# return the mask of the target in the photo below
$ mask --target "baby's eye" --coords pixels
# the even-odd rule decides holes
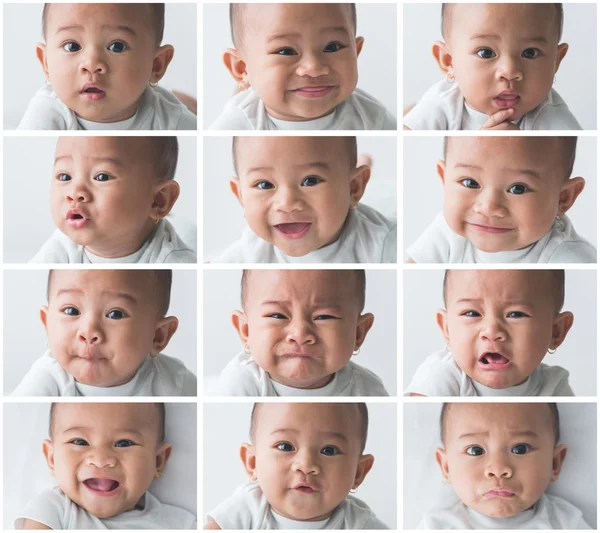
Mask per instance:
[[[508,190],[508,192],[512,194],[519,195],[525,194],[525,193],[530,191],[530,190],[526,185],[520,184],[513,184]]]
[[[297,55],[296,51],[294,49],[287,47],[278,50],[274,53],[276,54],[284,56],[290,56]]]
[[[306,176],[303,181],[301,185],[305,187],[312,187],[319,184],[320,183],[324,181],[320,178],[315,176]]]
[[[519,318],[528,317],[528,315],[526,313],[518,311],[516,311],[508,313],[507,318]]]
[[[284,315],[280,313],[272,313],[266,316],[269,318],[280,319],[284,319],[288,318]]]
[[[531,451],[531,449],[529,445],[522,443],[516,445],[512,448],[511,453],[519,455],[523,455],[526,454]]]
[[[79,310],[77,308],[70,306],[65,308],[61,311],[65,314],[69,316],[78,316],[81,314]]]
[[[529,49],[525,49],[522,53],[522,57],[528,59],[534,59],[538,57],[540,53],[540,50],[535,48],[527,48]]]
[[[79,438],[75,438],[68,442],[71,444],[78,446],[89,446],[88,442],[83,439]]]
[[[95,176],[94,177],[93,179],[99,182],[106,182],[115,178],[106,173],[100,173]]]
[[[462,316],[471,317],[481,317],[481,315],[479,312],[471,310],[462,313]]]
[[[495,57],[496,57],[496,55],[494,51],[488,48],[481,48],[476,52],[479,57],[483,59],[491,59]]]
[[[108,50],[115,53],[120,53],[124,52],[127,48],[127,46],[124,42],[120,41],[114,41],[108,46]]]
[[[486,453],[485,452],[485,451],[481,446],[475,445],[471,446],[470,446],[465,450],[467,454],[467,455],[474,456],[480,456]]]
[[[472,189],[476,189],[480,188],[479,184],[474,180],[470,178],[465,178],[460,181],[460,182],[464,187]]]
[[[107,313],[106,317],[110,319],[119,320],[125,318],[126,316],[124,312],[120,310],[112,310]]]
[[[328,320],[335,319],[337,318],[331,315],[322,314],[315,317],[315,320]]]
[[[327,53],[337,52],[337,51],[341,50],[345,47],[339,43],[335,42],[330,42],[324,47],[323,51]]]
[[[265,180],[264,180],[255,184],[254,188],[255,187],[261,190],[267,190],[274,189],[275,187],[272,183]]]
[[[71,176],[65,173],[59,173],[56,179],[63,182],[69,181],[72,179]]]
[[[337,447],[333,445],[329,445],[322,448],[320,453],[326,456],[333,456],[337,455],[341,453],[338,447]]]
[[[70,41],[64,44],[63,44],[62,48],[67,52],[73,53],[78,51],[81,50],[81,46],[77,43],[72,41]]]
[[[122,439],[118,441],[117,441],[114,446],[119,448],[122,447],[129,447],[134,445],[134,443],[130,440],[126,439]]]
[[[294,451],[294,450],[293,446],[290,443],[284,442],[277,444],[276,447],[279,450],[285,452],[290,452]]]

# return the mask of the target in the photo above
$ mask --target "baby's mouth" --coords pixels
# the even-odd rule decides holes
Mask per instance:
[[[500,370],[508,368],[512,362],[508,358],[501,354],[496,352],[485,352],[479,359],[479,366],[485,370]]]
[[[286,223],[278,224],[274,226],[281,236],[287,239],[297,239],[301,238],[307,234],[313,224],[309,222],[299,222],[297,223]]]
[[[107,494],[112,492],[119,488],[120,484],[118,481],[106,478],[90,478],[83,481],[84,485],[93,491],[98,493]]]
[[[80,92],[81,95],[88,100],[95,101],[104,98],[106,94],[104,90],[100,85],[93,83],[88,83],[90,84],[85,84]]]

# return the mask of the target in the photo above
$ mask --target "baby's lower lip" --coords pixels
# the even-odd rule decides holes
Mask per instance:
[[[111,489],[106,489],[100,485],[94,484],[94,480],[87,480],[83,482],[83,483],[86,488],[94,494],[100,496],[111,496],[115,494],[121,488],[121,484],[115,481],[114,480]]]
[[[500,234],[506,233],[512,231],[512,228],[507,228],[487,226],[473,223],[468,223],[474,230],[485,233]]]
[[[513,108],[518,104],[520,100],[520,96],[516,95],[508,95],[504,96],[498,96],[493,99],[494,104],[501,109]]]
[[[89,221],[90,220],[84,217],[83,217],[81,218],[68,218],[67,220],[67,224],[72,228],[79,229],[84,227]]]
[[[307,234],[311,227],[313,223],[287,223],[283,224],[279,224],[274,226],[280,235],[287,239],[293,240],[302,238]]]
[[[304,486],[300,487],[297,487],[296,490],[303,493],[308,494],[315,492],[315,490],[310,487]]]
[[[336,86],[319,86],[309,87],[311,86],[295,89],[293,92],[301,96],[309,98],[315,98],[322,97],[330,93]]]
[[[89,101],[95,101],[100,100],[106,96],[106,95],[105,91],[98,89],[94,90],[89,90],[81,91],[80,93],[83,98]]]
[[[510,491],[502,490],[491,490],[485,494],[486,497],[493,498],[497,497],[502,498],[509,498],[514,497],[514,493]]]

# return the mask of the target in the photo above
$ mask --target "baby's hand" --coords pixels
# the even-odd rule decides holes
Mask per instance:
[[[514,112],[514,108],[508,108],[499,111],[490,116],[482,126],[480,130],[519,130],[520,128],[514,124],[509,120]]]

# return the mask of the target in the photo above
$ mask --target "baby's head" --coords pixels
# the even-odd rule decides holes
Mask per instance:
[[[236,49],[228,49],[224,55],[225,65],[242,89],[252,86],[273,118],[290,121],[305,121],[325,116],[352,94],[358,82],[357,59],[364,41],[362,37],[356,37],[356,10],[354,4],[310,3],[231,3],[230,8],[231,35]]]
[[[246,221],[254,233],[290,256],[302,256],[335,242],[341,233],[351,208],[356,207],[364,192],[370,177],[370,167],[363,165],[357,168],[357,145],[355,137],[233,137],[233,157],[237,177],[230,179],[230,186],[243,208]]]
[[[444,300],[446,309],[437,311],[437,320],[456,363],[470,378],[485,386],[496,389],[503,389],[523,383],[539,365],[549,350],[554,350],[561,345],[573,323],[574,318],[572,312],[561,312],[564,300],[565,270],[447,270],[444,280]]]
[[[241,450],[241,457],[251,482],[257,482],[274,512],[287,518],[304,521],[325,520],[333,511],[347,496],[350,490],[358,488],[373,465],[374,456],[362,454],[366,444],[368,425],[368,412],[365,403],[256,403],[253,409],[251,423],[251,444],[243,443]]]
[[[38,44],[36,53],[49,83],[60,100],[80,117],[87,120],[106,123],[122,121],[133,116],[137,110],[140,98],[150,82],[156,83],[163,77],[175,51],[171,45],[161,46],[164,26],[164,3],[118,3],[98,4],[76,3],[68,4],[48,3],[44,5],[42,25],[45,44]]]
[[[43,442],[43,453],[59,487],[68,498],[97,518],[109,518],[130,510],[134,509],[154,479],[158,479],[163,473],[171,453],[171,445],[165,442],[165,408],[163,403],[53,403],[50,410],[49,438]]]
[[[177,137],[60,137],[57,143],[51,187],[51,210],[54,224],[75,243],[100,256],[110,258],[124,257],[137,252],[153,231],[154,225],[169,213],[179,195],[179,186],[174,177],[178,155]]]
[[[562,4],[542,3],[445,3],[442,10],[442,32],[445,42],[436,42],[433,48],[434,56],[448,80],[455,79],[467,104],[478,111],[490,115],[507,108],[515,109],[510,120],[517,120],[543,102],[551,90],[555,74],[568,49],[567,43],[559,44],[562,31],[563,13]]]
[[[559,443],[559,417],[556,403],[453,403],[443,405],[441,419],[441,435],[444,448],[436,450],[436,459],[441,469],[444,481],[451,484],[458,497],[468,508],[490,517],[509,517],[531,508],[541,497],[550,483],[557,480],[567,451],[566,445]]]
[[[333,379],[335,373],[342,369],[362,344],[374,321],[374,316],[370,313],[362,314],[365,301],[365,270],[245,270],[242,279],[242,311],[234,311],[232,321],[244,345],[244,350],[252,355],[255,361],[274,381],[290,387],[313,389],[323,387]]]
[[[557,216],[564,215],[573,204],[584,187],[584,179],[580,177],[570,178],[574,165],[577,137],[531,137],[446,137],[445,142],[445,159],[438,162],[437,170],[444,186],[444,217],[449,227],[457,234],[467,239],[478,249],[484,252],[496,252],[522,249],[540,240],[552,227]]]
[[[40,316],[45,328],[51,352],[62,368],[79,383],[101,387],[110,387],[125,384],[132,379],[148,355],[158,355],[167,345],[178,326],[178,318],[166,316],[169,305],[172,274],[171,270],[52,270],[48,278],[48,306],[41,307]]]

